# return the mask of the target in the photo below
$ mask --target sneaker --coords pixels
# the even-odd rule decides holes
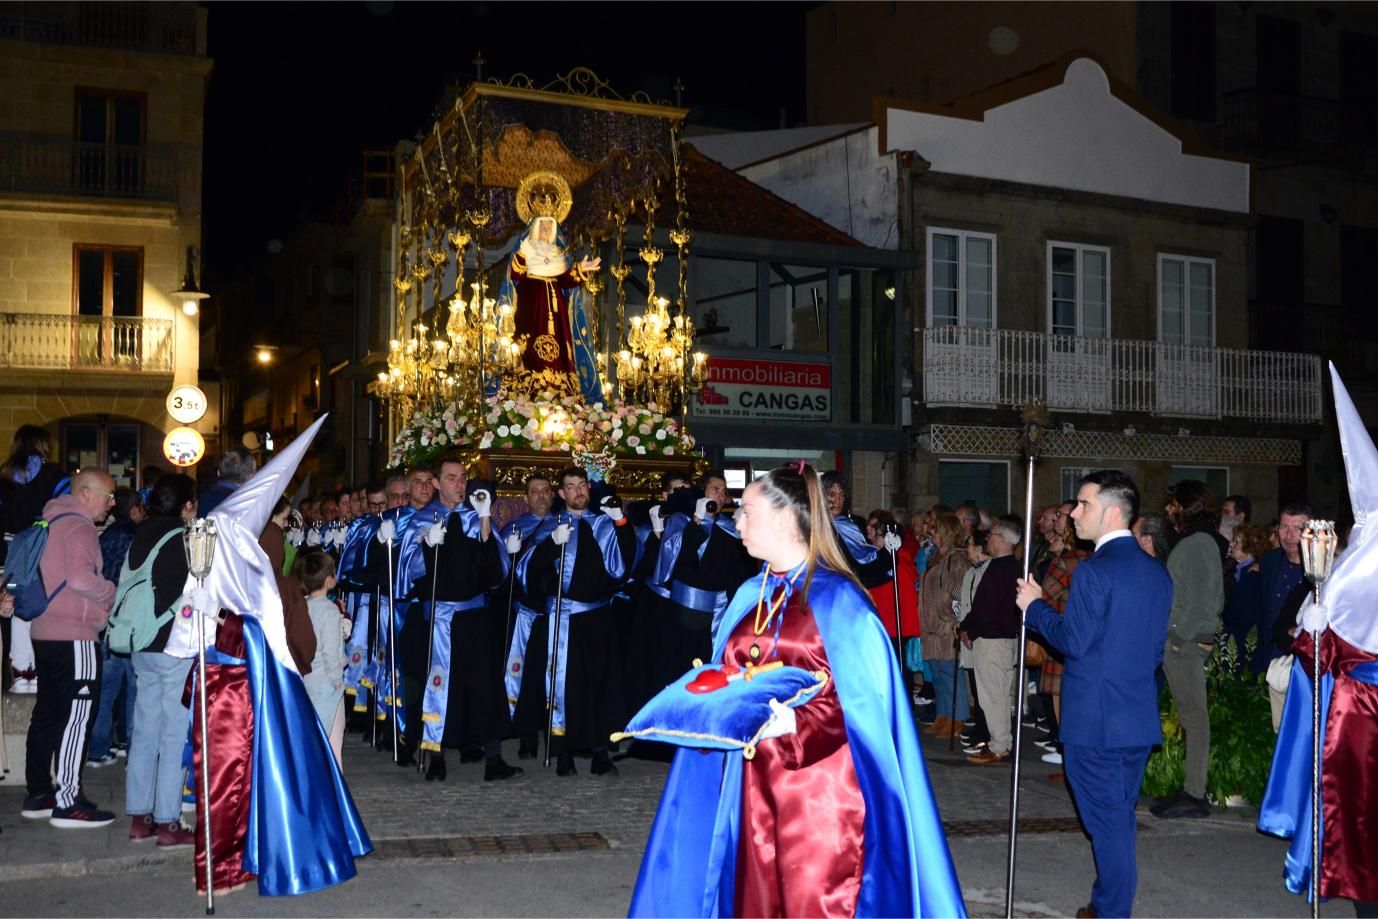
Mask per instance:
[[[1042,740],[1038,740],[1034,742],[1034,745],[1048,751],[1052,751],[1056,749],[1058,745],[1055,741],[1044,739]]]
[[[1045,763],[1057,765],[1063,763],[1063,758],[1061,753],[1055,750],[1052,750],[1041,757],[1042,761]]]
[[[964,746],[962,749],[965,754],[970,755],[981,753],[986,751],[988,746],[986,742],[979,742]]]
[[[116,763],[119,759],[113,752],[97,757],[87,757],[86,765],[91,768],[101,768]]]
[[[55,794],[49,793],[42,796],[25,795],[21,808],[21,816],[28,819],[46,819],[51,817],[55,803]]]
[[[116,742],[111,751],[118,757],[127,758],[128,752],[128,744]]]
[[[17,676],[11,685],[9,692],[13,694],[23,694],[27,695],[36,694],[37,690],[37,682],[36,677],[25,678]],[[32,673],[35,671],[24,671],[28,673]]]
[[[112,812],[101,810],[89,801],[79,799],[69,808],[54,807],[49,822],[52,827],[66,829],[97,828],[107,826],[115,821],[116,815]]]
[[[130,841],[142,841],[154,838],[158,831],[158,826],[154,821],[151,814],[132,815],[128,837]]]
[[[156,834],[158,848],[189,847],[195,845],[195,834],[178,820],[167,823],[157,825]]]

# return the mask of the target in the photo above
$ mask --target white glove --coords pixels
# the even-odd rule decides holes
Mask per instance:
[[[661,516],[661,510],[659,505],[653,505],[649,511],[649,515],[653,532],[655,535],[659,536],[663,533],[664,527],[664,522]]]
[[[601,508],[603,514],[615,523],[621,522],[624,518],[622,507],[613,507],[605,507]]]
[[[304,538],[303,530],[299,527],[291,527],[285,531],[285,540],[294,546],[299,547],[303,544]]]
[[[313,528],[306,532],[305,545],[313,547],[321,545],[321,534],[318,529]]]
[[[558,546],[563,546],[569,541],[572,531],[572,527],[566,523],[561,523],[553,531],[551,537],[552,542]]]
[[[445,540],[446,530],[443,521],[437,520],[428,528],[423,538],[427,545],[432,547],[436,547],[443,544]]]
[[[772,713],[772,718],[761,735],[761,740],[789,735],[797,733],[797,722],[795,710],[785,705],[775,699],[771,699],[769,703]]]
[[[354,623],[346,616],[341,616],[340,620],[342,639],[343,640],[347,641],[351,635]]]
[[[709,502],[708,498],[699,498],[696,502],[694,512],[694,518],[698,521],[703,521],[708,515],[708,511],[707,507]]]
[[[887,551],[896,552],[900,549],[902,542],[901,536],[892,532],[884,535],[884,547]]]
[[[515,529],[509,533],[505,540],[505,548],[509,555],[515,555],[520,551],[523,541],[520,533]]]
[[[480,489],[476,491],[470,496],[469,501],[479,518],[487,518],[491,517],[492,497],[488,491]]]
[[[394,521],[390,519],[384,519],[379,528],[377,535],[378,542],[385,545],[393,540],[396,534],[396,526]]]
[[[210,620],[218,620],[219,610],[210,590],[204,586],[193,588],[190,594],[192,608]]]
[[[343,548],[347,540],[347,528],[343,527],[337,527],[332,535],[334,544],[338,548]]]

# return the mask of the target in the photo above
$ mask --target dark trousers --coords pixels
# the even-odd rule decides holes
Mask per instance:
[[[1063,744],[1064,773],[1084,828],[1091,840],[1098,875],[1092,889],[1091,904],[1100,917],[1126,917],[1131,915],[1137,882],[1135,807],[1151,747],[1108,748]]]
[[[41,797],[54,792],[54,775],[56,779],[56,807],[72,807],[80,793],[82,772],[86,758],[91,731],[99,704],[101,684],[101,653],[98,643],[93,641],[44,641],[34,640],[35,665],[38,676],[38,691],[27,737],[26,784],[30,796]]]

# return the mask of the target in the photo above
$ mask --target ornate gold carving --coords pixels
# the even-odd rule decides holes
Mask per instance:
[[[529,75],[518,72],[505,81],[493,77],[489,82],[496,85],[522,89],[564,93],[577,96],[654,105],[670,105],[669,100],[655,100],[642,90],[625,97],[616,92],[609,83],[589,68],[580,66],[556,77],[545,85],[537,86]]]
[[[529,223],[534,217],[541,216],[553,217],[561,224],[569,214],[573,201],[568,182],[560,174],[547,170],[541,170],[530,174],[523,179],[517,190],[515,202],[517,213],[523,223]]]

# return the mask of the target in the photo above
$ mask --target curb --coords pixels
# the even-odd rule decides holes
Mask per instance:
[[[183,864],[190,870],[192,853],[189,847],[163,851],[155,850],[137,855],[78,859],[55,862],[19,864],[0,864],[0,883],[15,881],[27,881],[55,877],[75,877],[156,870],[172,865]]]

